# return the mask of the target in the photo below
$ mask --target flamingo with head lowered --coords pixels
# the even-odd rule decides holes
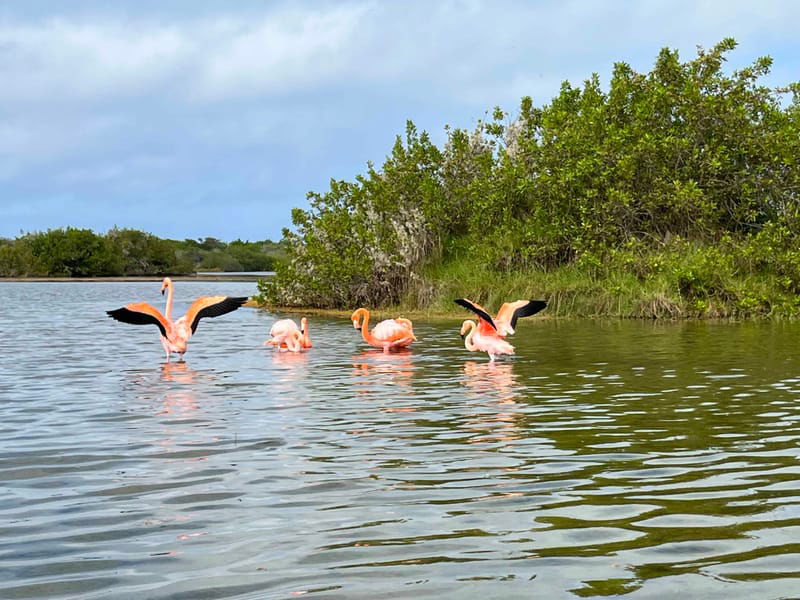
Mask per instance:
[[[460,332],[467,350],[488,352],[491,362],[498,356],[505,354],[510,355],[514,354],[514,347],[505,340],[505,336],[514,333],[516,325],[518,319],[538,313],[546,307],[546,302],[533,300],[526,301],[522,300],[503,304],[495,320],[480,306],[464,298],[454,300],[456,303],[475,313],[478,317],[478,324],[470,320],[464,321]]]
[[[306,349],[312,347],[308,332],[308,322],[306,317],[302,317],[299,329],[296,322],[291,319],[282,319],[275,322],[270,331],[270,339],[264,342],[264,345],[271,345],[283,349],[287,349],[292,352],[298,352],[302,349]]]
[[[174,288],[170,278],[164,278],[161,289],[162,296],[167,289],[167,301],[164,315],[148,303],[133,303],[107,313],[112,319],[131,324],[152,324],[157,326],[160,332],[161,341],[168,361],[172,352],[182,356],[186,352],[189,338],[194,334],[201,319],[208,317],[217,317],[236,310],[247,301],[247,297],[206,296],[197,298],[182,317],[176,320],[172,320],[172,309]]]
[[[381,321],[370,331],[368,326],[370,315],[368,309],[360,308],[352,313],[351,318],[354,328],[361,330],[363,340],[369,345],[380,348],[387,352],[391,350],[408,346],[417,339],[414,333],[411,321],[405,318],[389,319]]]

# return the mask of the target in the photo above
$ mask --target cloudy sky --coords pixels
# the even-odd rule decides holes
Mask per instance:
[[[690,59],[698,44],[708,48],[728,35],[740,42],[729,63],[732,69],[765,54],[775,59],[770,86],[800,80],[800,1],[723,1],[609,1],[578,0],[277,2],[180,0],[59,1],[5,0],[0,6],[0,237],[70,225],[104,232],[116,224],[174,238],[215,236],[224,240],[279,238],[282,227],[290,226],[290,208],[304,205],[307,190],[324,191],[330,178],[351,180],[370,160],[380,163],[409,118],[440,142],[444,125],[470,127],[495,105],[513,111],[523,95],[531,95],[537,105],[547,102],[565,79],[577,84],[596,71],[606,83],[614,60],[625,60],[638,70],[648,71],[660,47],[669,46]]]

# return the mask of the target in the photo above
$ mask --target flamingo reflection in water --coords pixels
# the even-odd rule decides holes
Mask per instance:
[[[161,364],[161,380],[164,381],[185,384],[192,384],[196,382],[199,372],[193,369],[189,368],[188,363],[184,361],[180,362],[172,362],[168,361]]]
[[[276,406],[290,406],[304,404],[309,400],[308,386],[314,384],[309,382],[313,375],[309,370],[310,358],[308,353],[304,351],[295,351],[283,349],[282,351],[269,352],[269,361],[271,365],[270,372],[269,395],[273,398]],[[275,348],[280,349],[276,344]]]
[[[400,348],[391,353],[377,353],[373,351],[365,351],[352,356],[353,364],[352,374],[357,396],[372,400],[376,396],[386,392],[387,386],[398,386],[397,391],[403,390],[407,395],[411,393],[411,383],[414,371],[413,352],[406,348]],[[383,409],[387,412],[413,412],[414,408],[392,406]]]
[[[164,399],[163,408],[157,415],[161,416],[168,415],[184,415],[198,411],[200,407],[192,387],[185,390],[164,392]],[[175,362],[162,362],[160,377],[161,381],[171,383],[176,383],[189,386],[196,384],[200,375],[198,371],[191,369],[185,361]]]
[[[512,363],[484,362],[467,361],[464,365],[464,385],[475,400],[479,411],[466,421],[464,426],[485,434],[469,440],[473,442],[500,441],[509,441],[522,438],[519,421],[521,414],[517,411],[518,377],[514,372]]]

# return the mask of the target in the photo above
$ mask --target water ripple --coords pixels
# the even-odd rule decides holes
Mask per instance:
[[[104,320],[103,311],[137,299],[159,303],[158,284],[0,284],[0,297],[20,311],[0,316],[0,327],[10,345],[0,359],[0,569],[0,598],[287,598],[461,597],[548,598],[628,595],[632,598],[788,598],[800,587],[800,379],[794,353],[798,323],[750,324],[522,321],[515,341],[519,356],[494,365],[463,350],[453,322],[418,322],[419,343],[410,350],[387,355],[364,347],[347,319],[312,318],[313,350],[301,355],[273,352],[260,345],[276,316],[244,309],[201,325],[184,362],[162,363],[156,332]],[[180,310],[200,293],[250,294],[250,284],[180,284]],[[57,303],[61,312],[41,328],[43,311]],[[114,341],[98,351],[96,339]]]

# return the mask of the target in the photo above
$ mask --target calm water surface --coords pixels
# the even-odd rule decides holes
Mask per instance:
[[[304,355],[281,354],[261,346],[276,315],[246,309],[201,323],[184,362],[165,363],[155,327],[122,325],[103,313],[138,299],[162,306],[158,283],[0,283],[0,441],[0,597],[5,598],[529,598],[800,598],[800,363],[797,358],[800,323],[653,323],[525,320],[514,338],[518,357],[495,365],[462,349],[456,322],[415,322],[419,342],[409,351],[386,356],[363,345],[347,319],[311,319],[313,349]],[[181,312],[197,294],[253,294],[254,283],[177,283],[176,306]]]

